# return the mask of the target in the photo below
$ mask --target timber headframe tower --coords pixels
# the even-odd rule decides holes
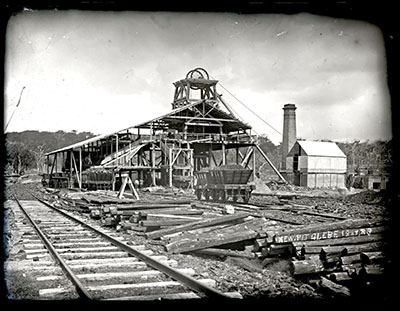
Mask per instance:
[[[210,79],[209,75],[203,68],[197,68],[188,72],[185,78],[173,83],[175,87],[172,105],[172,111],[149,121],[109,134],[97,136],[81,142],[51,152],[47,154],[49,181],[53,178],[59,178],[56,172],[62,169],[65,176],[60,178],[68,179],[68,186],[84,187],[90,175],[85,174],[85,170],[90,171],[94,166],[107,170],[113,174],[113,189],[121,180],[121,174],[129,174],[132,180],[137,180],[139,184],[148,185],[182,186],[186,185],[193,186],[194,172],[204,169],[209,169],[228,164],[238,164],[255,172],[255,150],[258,150],[279,176],[283,178],[262,151],[251,133],[251,126],[238,118],[227,103],[217,91],[218,81]],[[91,160],[91,168],[84,165],[87,157]]]

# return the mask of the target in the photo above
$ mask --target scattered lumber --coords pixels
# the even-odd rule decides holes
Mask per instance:
[[[196,229],[188,231],[174,233],[165,235],[160,238],[160,239],[169,243],[179,240],[184,239],[191,239],[195,240],[197,239],[203,234],[229,227],[242,223],[246,220],[244,219],[238,219],[228,223],[212,226]]]
[[[165,218],[171,219],[175,219],[194,220],[200,220],[204,218],[200,217],[196,217],[183,215],[172,214],[156,213],[155,213],[139,213],[139,217],[143,219],[150,220],[154,220],[167,219]]]
[[[342,270],[347,272],[350,276],[356,277],[359,273],[363,266],[361,263],[357,263],[343,264],[343,262],[340,266]]]
[[[256,258],[255,254],[244,251],[240,251],[227,249],[213,248],[204,248],[206,249],[201,249],[193,251],[189,253],[204,255],[220,257],[239,257],[252,259]]]
[[[330,280],[334,282],[342,282],[353,281],[354,279],[346,272],[333,272],[328,275]]]
[[[378,277],[382,277],[384,273],[385,270],[383,266],[378,264],[373,264],[375,265],[368,265],[361,268],[359,272],[359,276],[364,279],[372,279]]]
[[[267,257],[275,257],[273,256],[282,257],[291,257],[296,254],[295,253],[295,249],[291,242],[286,244],[272,244],[268,246],[263,248],[261,252],[262,256]]]
[[[306,211],[303,210],[299,213],[311,215],[324,217],[328,218],[332,218],[336,219],[345,220],[349,218],[329,213],[321,213]]]
[[[181,253],[211,247],[216,246],[252,239],[258,236],[258,233],[252,230],[245,231],[240,231],[235,233],[223,235],[224,234],[212,236],[201,240],[195,241],[189,239],[185,239],[180,241],[173,242],[167,245],[166,246],[166,250],[171,253]]]
[[[325,289],[329,291],[335,295],[345,297],[349,297],[350,295],[350,290],[346,287],[344,286],[331,281],[328,279],[324,277],[321,277],[319,284],[320,287]]]
[[[385,258],[385,257],[382,251],[377,251],[373,252],[366,252],[360,253],[360,258],[362,263],[366,265],[382,262]]]
[[[143,217],[145,217],[149,214],[155,214],[153,213],[159,214],[157,213],[172,215],[202,215],[204,211],[192,209],[173,208],[175,209],[152,209],[148,211],[139,211],[139,215]]]
[[[167,227],[180,225],[194,222],[196,220],[190,219],[169,219],[165,220],[143,220],[139,222],[140,226],[147,227],[162,227],[167,226]]]
[[[266,238],[259,238],[254,240],[253,248],[253,252],[257,252],[262,251],[262,249],[268,246],[268,243]]]
[[[146,203],[140,202],[142,203],[132,204],[126,204],[122,206],[118,206],[118,208],[122,211],[132,211],[139,210],[158,209],[179,208],[191,208],[190,204],[172,203],[167,203],[169,204],[163,203]]]
[[[313,248],[317,250],[321,250],[322,255],[325,254],[342,252],[344,256],[345,255],[355,254],[357,253],[378,251],[384,247],[384,243],[380,241],[376,242],[368,242],[361,244],[347,245],[325,246],[320,247],[320,246],[306,248],[306,253],[308,248],[309,249]]]
[[[166,229],[164,229],[152,232],[146,235],[146,237],[152,239],[156,239],[168,234],[179,232],[187,231],[195,229],[227,223],[235,220],[247,217],[249,215],[246,213],[237,213],[232,215],[221,216],[214,218],[207,219],[194,222]]]
[[[101,195],[87,194],[83,194],[82,197],[82,199],[92,204],[120,204],[128,203],[132,202],[127,200],[117,198],[115,197]]]
[[[340,258],[342,266],[343,265],[348,265],[357,263],[361,263],[361,259],[360,254],[356,254],[352,255],[342,256]]]
[[[322,272],[324,268],[323,264],[320,259],[319,256],[313,256],[306,260],[293,260],[292,262],[294,270],[293,274],[296,276],[315,274]]]
[[[168,252],[175,253],[181,253],[201,249],[224,245],[243,241],[252,240],[258,237],[262,234],[262,227],[264,220],[262,219],[256,218],[240,224],[231,226],[221,229],[212,231],[198,235],[194,238],[184,238],[170,243],[165,246]],[[250,243],[253,244],[254,240]]]

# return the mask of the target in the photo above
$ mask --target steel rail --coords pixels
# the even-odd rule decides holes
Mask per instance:
[[[36,224],[22,205],[15,194],[13,194],[15,200],[25,215],[36,231],[40,238],[42,240],[46,247],[53,257],[60,265],[66,274],[69,279],[71,280],[75,287],[79,296],[84,299],[93,299],[89,292],[85,288],[73,271],[70,268],[64,260],[59,254],[51,243],[44,234],[43,232]]]
[[[45,201],[39,198],[33,194],[29,192],[35,199],[52,209],[58,212],[68,218],[93,231],[100,235],[106,239],[114,245],[119,247],[130,254],[143,261],[150,266],[156,269],[174,279],[180,282],[188,287],[192,290],[205,295],[210,298],[228,298],[232,299],[233,298],[218,290],[206,285],[199,282],[195,279],[187,275],[183,274],[172,268],[150,257],[122,242],[117,240],[103,232],[80,220],[71,215],[70,215],[63,211],[54,207]]]

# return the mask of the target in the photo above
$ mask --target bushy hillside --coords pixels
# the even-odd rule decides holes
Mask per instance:
[[[67,146],[94,136],[94,134],[90,132],[79,132],[74,131],[70,132],[59,131],[55,132],[25,131],[23,132],[11,132],[5,134],[5,152],[4,156],[5,174],[15,173],[19,174],[23,173],[28,169],[34,168],[40,171],[43,170],[44,160],[44,154],[51,151]]]

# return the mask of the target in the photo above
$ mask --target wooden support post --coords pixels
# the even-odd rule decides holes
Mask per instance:
[[[256,159],[254,149],[254,147],[252,147],[253,150],[252,155],[253,161],[253,165],[252,169],[253,169],[252,173],[253,177],[253,181],[255,181],[256,177]]]
[[[79,151],[79,187],[81,190],[82,186],[82,148],[80,148]]]
[[[75,156],[72,150],[71,149],[71,153],[72,157],[75,170],[75,172],[78,182],[79,188],[81,184],[81,181],[77,167],[76,162]]]
[[[57,164],[58,153],[55,153],[55,169],[57,173],[58,171],[58,162]]]
[[[73,167],[73,161],[72,159],[73,155],[73,151],[71,148],[70,153],[70,187],[73,188],[73,177],[72,173]]]
[[[211,168],[212,164],[211,166],[212,154],[212,148],[211,144],[209,144],[208,159],[209,163],[208,161],[208,167]]]
[[[222,146],[222,165],[225,165],[226,163],[226,157],[225,148],[225,144],[223,141]]]
[[[152,144],[151,157],[152,173],[152,185],[155,186],[156,186],[156,179],[155,162],[155,145],[153,142]]]
[[[188,127],[186,123],[185,122],[184,129],[184,138],[185,142],[187,139],[187,133]]]
[[[119,152],[119,141],[118,134],[116,134],[116,164],[119,165],[118,150]]]
[[[191,149],[189,150],[190,162],[190,173],[189,173],[191,177],[190,186],[191,189],[193,189],[194,185],[194,162],[193,149]]]
[[[113,172],[112,179],[112,191],[115,191],[116,177],[115,178],[116,174],[115,170],[111,171]]]
[[[65,164],[65,153],[63,150],[62,155],[62,161],[61,165],[62,163],[61,168],[61,172],[62,170],[62,169]]]
[[[56,154],[54,154],[53,162],[52,165],[49,178],[49,183],[50,185],[50,181],[51,181],[54,168],[56,159]]]
[[[168,149],[169,153],[169,186],[172,187],[172,177],[173,171],[172,166],[173,168],[172,161],[172,148],[170,148]]]
[[[111,135],[110,140],[110,154],[114,153],[113,152],[113,140],[112,142],[113,139]]]

